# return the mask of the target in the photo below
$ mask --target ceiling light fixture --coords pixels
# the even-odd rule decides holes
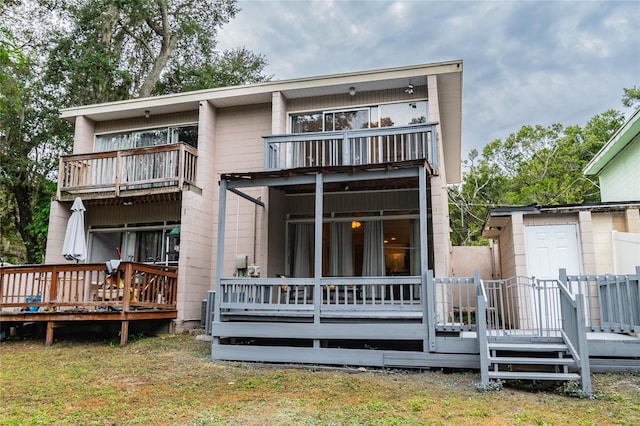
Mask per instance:
[[[348,92],[350,96],[355,96],[356,92],[356,88],[352,86],[353,87],[350,87]]]
[[[405,88],[405,93],[409,95],[412,95],[414,92],[414,87],[412,83],[408,83],[410,84]]]
[[[146,110],[144,111],[145,117],[145,118],[149,118],[150,116],[150,110]]]

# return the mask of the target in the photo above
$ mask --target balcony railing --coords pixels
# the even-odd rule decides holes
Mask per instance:
[[[265,136],[265,171],[298,168],[379,164],[420,159],[426,159],[433,168],[437,168],[437,149],[436,122],[416,125],[355,130]]]
[[[80,193],[100,193],[107,192],[119,197],[122,191],[169,187],[183,189],[185,184],[195,185],[197,158],[197,150],[189,145],[180,143],[124,150],[62,156],[60,166],[58,185],[58,200],[64,192],[74,195]]]

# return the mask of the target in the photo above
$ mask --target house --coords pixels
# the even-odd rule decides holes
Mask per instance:
[[[637,166],[640,161],[640,107],[631,116],[585,167],[584,174],[588,176],[597,176],[600,184],[601,200],[605,202],[616,202],[633,200],[640,201],[640,170]]]
[[[260,277],[330,275],[408,275],[428,268],[445,277],[450,267],[446,184],[460,180],[462,60],[431,64],[263,83],[63,109],[61,117],[75,124],[74,154],[62,157],[57,195],[52,205],[45,263],[62,263],[62,246],[71,200],[80,195],[85,205],[89,263],[115,259],[179,266],[176,330],[185,329],[200,321],[202,299],[216,286],[215,277],[245,275],[249,265],[260,265]],[[317,235],[305,234],[314,223],[314,175],[324,177],[324,229]],[[333,231],[343,243],[324,245],[322,255],[315,260],[310,245],[314,238],[331,239]],[[375,250],[364,243],[366,232],[375,232]],[[222,183],[234,191],[229,196],[217,190]],[[240,187],[248,180],[257,184],[246,190]],[[227,231],[221,243],[221,225]]]
[[[161,305],[168,288],[176,291],[173,324],[176,332],[200,324],[203,298],[209,300],[205,322],[212,335],[212,358],[229,360],[309,363],[411,368],[480,368],[485,386],[492,379],[507,378],[581,381],[584,392],[591,392],[589,374],[593,365],[605,369],[611,356],[625,360],[614,365],[637,370],[640,340],[627,334],[640,331],[635,309],[622,325],[610,307],[597,312],[567,289],[596,287],[608,296],[588,300],[614,300],[637,284],[637,275],[617,276],[603,283],[599,277],[570,275],[560,271],[551,279],[526,282],[492,279],[494,252],[487,252],[490,259],[452,260],[446,185],[461,180],[461,148],[462,60],[263,83],[63,109],[61,117],[75,124],[74,153],[61,158],[57,197],[52,201],[46,264],[66,263],[61,251],[72,200],[80,196],[85,206],[89,265],[93,277],[107,260],[118,258],[127,266],[117,269],[125,281],[123,305],[137,307],[152,273],[154,282],[171,283],[156,287],[145,307]],[[513,233],[518,253],[500,252],[504,275],[522,271],[525,212],[500,212],[487,227],[487,232]],[[639,211],[635,204],[618,206],[625,227],[633,228]],[[587,338],[586,331],[622,335],[614,344]],[[577,207],[565,212],[592,226],[596,216]],[[15,282],[20,270],[0,271],[0,284]],[[489,279],[477,273],[461,274],[461,270],[474,271],[474,265],[488,265]],[[22,307],[47,307],[42,303],[16,295]],[[102,307],[104,299],[84,303],[91,309]],[[527,371],[512,371],[512,365],[534,366]],[[126,315],[154,313],[132,309]],[[610,226],[622,231],[617,217]]]
[[[640,108],[632,115],[593,158],[584,169],[585,176],[598,176],[602,202],[579,205],[549,206],[528,206],[490,209],[483,231],[483,237],[498,241],[502,276],[517,276],[556,277],[558,268],[566,268],[570,274],[633,274],[640,263],[640,172],[637,165],[640,160]]]

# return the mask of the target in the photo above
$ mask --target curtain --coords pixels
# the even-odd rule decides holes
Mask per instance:
[[[420,229],[420,224],[418,219],[411,219],[410,238],[410,275],[414,276],[421,275],[421,262]]]
[[[314,253],[314,224],[300,223],[298,224],[293,224],[294,240],[292,273],[293,277],[302,278],[307,278],[312,277]]]
[[[384,248],[383,231],[383,221],[366,221],[364,224],[364,237],[363,260],[363,265],[362,276],[385,276],[385,270]]]
[[[330,252],[329,267],[331,276],[353,276],[352,231],[350,222],[335,222],[331,224],[330,247]]]

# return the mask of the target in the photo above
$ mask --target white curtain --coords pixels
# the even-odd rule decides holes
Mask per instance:
[[[413,277],[421,274],[421,257],[420,224],[418,219],[411,219],[410,240],[410,273]]]
[[[330,249],[330,276],[353,276],[352,231],[351,222],[335,222],[331,224]]]
[[[307,278],[312,277],[314,253],[314,225],[312,224],[301,223],[301,224],[293,224],[294,237],[293,258],[293,277],[302,278]]]
[[[362,276],[385,276],[385,270],[384,248],[383,231],[383,221],[366,221],[364,224],[364,237],[363,260],[363,265]]]

